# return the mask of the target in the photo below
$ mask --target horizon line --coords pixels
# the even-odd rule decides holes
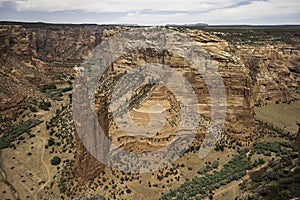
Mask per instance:
[[[190,23],[186,24],[182,23],[177,23],[157,24],[149,25],[151,24],[145,24],[117,23],[89,23],[81,22],[75,23],[69,22],[71,23],[65,22],[57,22],[37,21],[22,21],[6,20],[2,20],[1,19],[0,24],[7,23],[26,24],[36,24],[63,25],[89,25],[108,26],[184,26],[188,27],[190,26],[199,27],[228,26],[254,26],[300,26],[300,22],[299,24],[288,24],[290,23],[278,24],[209,24],[204,22],[194,23]]]

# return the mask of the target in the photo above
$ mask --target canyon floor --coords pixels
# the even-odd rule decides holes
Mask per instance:
[[[239,142],[235,144],[238,140],[233,137],[224,137],[222,141],[226,144],[223,151],[212,150],[205,159],[199,159],[198,151],[190,151],[169,166],[153,173],[137,174],[128,174],[106,168],[105,173],[98,178],[96,178],[86,186],[76,185],[76,177],[68,179],[68,175],[61,175],[65,170],[63,166],[59,167],[50,164],[53,157],[58,156],[63,160],[70,160],[74,159],[72,152],[66,153],[60,146],[54,145],[54,151],[45,147],[50,139],[49,130],[46,129],[46,123],[42,123],[36,127],[31,129],[30,133],[37,135],[36,137],[25,136],[25,139],[15,143],[17,148],[13,150],[9,148],[1,150],[1,168],[2,174],[1,191],[1,199],[69,199],[70,193],[62,193],[60,182],[61,179],[67,179],[66,186],[71,188],[70,182],[75,182],[75,194],[72,199],[96,198],[100,199],[104,197],[108,199],[161,199],[161,195],[168,192],[171,189],[179,188],[181,184],[191,180],[196,177],[200,178],[207,174],[211,174],[222,169],[224,165],[234,158],[238,154]],[[281,157],[272,152],[270,156],[266,152],[260,153],[255,152],[251,159],[252,161],[263,159],[263,163],[248,170],[246,175],[212,191],[213,199],[234,199],[246,192],[240,187],[244,183],[251,184],[251,179],[250,175],[263,169],[271,170],[270,164],[274,159],[277,160]],[[277,115],[273,117],[266,122],[270,124],[278,123],[278,119],[282,119],[285,115],[287,106],[291,109],[298,109],[299,100],[290,104],[284,104],[280,105],[276,104],[259,107],[260,112],[274,110],[273,106],[276,106]],[[256,136],[254,140],[258,143],[264,144],[271,143],[278,143],[294,142],[275,132]],[[58,104],[54,104],[50,111],[38,112],[39,119],[45,121],[50,121],[52,117],[55,117],[54,110],[61,107],[61,102]],[[297,135],[293,130],[289,120],[282,120],[280,124],[279,128],[286,127],[285,131],[291,130],[291,136]],[[251,146],[246,140],[241,142],[241,146]],[[218,167],[213,168],[211,163],[218,162]],[[256,118],[261,121],[265,120],[264,116]],[[208,169],[206,171],[199,173],[204,169]],[[54,137],[56,142],[60,140]],[[264,128],[265,131],[270,128]],[[299,115],[295,117],[299,119]],[[287,148],[291,151],[290,147]]]
[[[298,131],[298,127],[296,123],[300,121],[300,117],[298,113],[300,113],[300,101],[298,100],[289,104],[272,104],[261,107],[259,107],[255,108],[256,119],[263,121],[286,131],[286,132],[290,132],[296,134]]]

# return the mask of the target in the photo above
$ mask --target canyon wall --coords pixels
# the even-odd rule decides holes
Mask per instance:
[[[105,28],[101,26],[95,26],[40,24],[15,24],[11,25],[3,23],[0,26],[0,91],[1,131],[5,131],[10,124],[36,101],[42,101],[46,98],[39,90],[45,85],[66,82],[66,77],[72,73],[74,65],[79,65],[88,55],[96,45],[100,43],[102,30]]]
[[[77,178],[79,178],[79,182],[84,183],[89,180],[95,177],[99,176],[100,172],[104,172],[105,167],[104,163],[101,163],[98,159],[105,161],[108,155],[109,150],[109,146],[105,142],[104,137],[99,133],[102,132],[108,137],[109,128],[107,100],[106,96],[97,96],[96,99],[96,109],[95,107],[97,117],[92,113],[84,115],[80,120],[86,120],[86,125],[83,129],[85,131],[80,133],[80,139],[78,134],[79,133],[75,134],[77,154],[76,155],[76,164],[75,162]],[[84,103],[79,102],[82,109],[85,106]],[[98,122],[102,130],[99,131]],[[75,121],[75,124],[77,124],[81,122]],[[84,110],[81,112],[86,112],[88,109]],[[93,155],[89,153],[93,151]],[[77,103],[75,101],[73,105]]]
[[[76,62],[81,62],[91,51],[95,46],[101,42],[101,34],[104,27],[100,26],[91,26],[45,25],[25,25],[22,26],[18,25],[4,25],[0,26],[0,48],[1,58],[4,59],[11,56],[15,56],[24,61],[33,62],[35,58],[49,63],[53,62],[65,64],[69,62],[73,63]]]
[[[253,96],[256,106],[262,106],[269,103],[276,103],[289,102],[294,99],[288,87],[298,87],[300,80],[300,69],[299,60],[300,50],[299,46],[292,46],[285,44],[281,44],[273,45],[265,43],[267,44],[263,46],[261,45],[238,45],[232,46],[233,52],[242,59],[246,66],[250,71],[250,75],[252,79],[253,89]]]
[[[227,97],[226,102],[227,109],[225,129],[233,133],[251,132],[254,127],[254,120],[253,105],[254,107],[252,82],[249,70],[240,59],[231,53],[228,43],[226,41],[202,31],[198,30],[182,29],[177,29],[175,30],[184,33],[198,43],[211,57],[213,65],[217,67],[220,75],[224,83]],[[130,71],[133,67],[142,65],[146,63],[156,63],[163,64],[172,68],[183,74],[192,86],[197,96],[200,113],[209,118],[211,114],[211,99],[208,88],[200,72],[191,69],[190,64],[183,58],[167,50],[162,52],[149,48],[147,49],[137,49],[136,51],[130,52],[115,61],[112,68],[111,72],[116,73],[123,73],[126,71]],[[121,32],[124,28],[112,28],[103,32],[103,40]]]

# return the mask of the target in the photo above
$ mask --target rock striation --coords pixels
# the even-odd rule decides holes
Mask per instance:
[[[246,66],[250,71],[253,87],[253,96],[256,106],[261,106],[270,103],[275,103],[288,102],[294,99],[288,87],[297,87],[300,79],[299,72],[299,57],[300,51],[297,47],[293,47],[285,44],[277,44],[276,46],[268,44],[264,46],[260,45],[237,45],[232,47],[234,53],[242,59]]]
[[[218,67],[219,73],[223,80],[225,87],[227,98],[226,104],[227,108],[226,125],[225,129],[234,133],[238,133],[252,130],[254,126],[253,119],[254,116],[253,109],[254,104],[252,82],[249,69],[244,64],[241,60],[230,52],[230,47],[226,41],[202,31],[198,30],[179,29],[174,28],[175,30],[186,34],[197,42],[210,55],[213,64]],[[199,110],[205,117],[210,117],[211,113],[211,100],[209,91],[200,73],[194,70],[192,70],[188,62],[183,58],[167,50],[162,52],[149,48],[147,49],[139,49],[133,52],[130,52],[115,61],[110,69],[112,73],[123,73],[126,71],[130,71],[133,67],[142,65],[146,63],[156,63],[163,64],[172,68],[183,74],[193,87],[198,99]],[[107,37],[120,33],[120,28],[111,28]],[[103,35],[103,40],[105,40],[105,35]]]
[[[97,96],[96,101],[96,116],[92,113],[84,115],[85,119],[79,119],[82,120],[86,120],[87,125],[81,129],[78,130],[86,132],[80,133],[80,138],[78,132],[75,134],[77,154],[76,155],[76,164],[75,162],[77,178],[79,178],[79,182],[84,183],[89,180],[98,176],[102,172],[104,172],[105,166],[107,159],[109,148],[108,144],[105,144],[105,138],[99,133],[101,132],[108,136],[109,128],[108,113],[108,109],[106,96]],[[102,130],[99,131],[98,122]],[[77,120],[74,124],[79,123]],[[105,163],[100,162],[99,159],[104,162]],[[84,112],[88,110],[88,109],[82,111]],[[92,156],[91,151],[93,154]]]
[[[81,62],[91,51],[95,46],[101,42],[101,38],[103,27],[101,26],[81,26],[45,25],[47,26],[36,24],[37,25],[24,24],[23,26],[19,25],[2,25],[0,28],[0,51],[2,59],[12,56],[20,57],[24,61],[32,62],[34,64],[33,58],[41,60],[49,63],[52,62],[64,64],[77,62]]]

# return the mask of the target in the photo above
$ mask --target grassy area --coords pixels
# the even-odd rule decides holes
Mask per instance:
[[[43,122],[39,120],[29,120],[25,122],[23,122],[21,123],[12,127],[11,129],[4,133],[0,140],[0,149],[6,148],[10,146],[13,141],[24,133],[28,131],[32,128]]]

